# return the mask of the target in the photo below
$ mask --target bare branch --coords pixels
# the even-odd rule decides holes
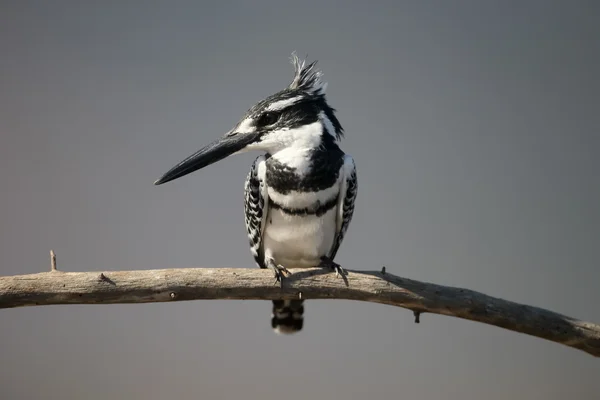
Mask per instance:
[[[27,275],[0,277],[0,309],[26,306],[68,304],[100,304],[166,302],[207,299],[258,300],[289,299],[343,299],[373,302],[406,308],[413,311],[417,323],[422,313],[435,313],[475,321],[542,338],[581,350],[600,358],[600,325],[581,321],[543,309],[504,300],[466,289],[449,287],[398,277],[384,271],[348,271],[344,279],[322,269],[314,268],[297,270],[283,282],[282,287],[275,283],[271,271],[252,268],[202,268],[198,269],[179,269],[97,272],[67,272],[55,271]]]

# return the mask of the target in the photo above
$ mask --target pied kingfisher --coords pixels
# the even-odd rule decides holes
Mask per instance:
[[[295,70],[294,78],[288,87],[266,98],[250,108],[238,124],[225,135],[179,163],[156,181],[157,185],[179,178],[230,156],[250,150],[258,150],[266,153],[256,158],[245,181],[245,222],[252,254],[259,268],[271,268],[278,283],[289,273],[288,269],[320,266],[344,274],[342,267],[333,261],[352,219],[357,191],[356,167],[353,158],[341,150],[338,143],[343,136],[343,129],[325,98],[326,83],[322,82],[322,72],[316,69],[316,61],[307,65],[293,53],[292,60]],[[291,334],[302,330],[304,308],[302,299],[294,300],[273,300],[271,326],[277,333]]]

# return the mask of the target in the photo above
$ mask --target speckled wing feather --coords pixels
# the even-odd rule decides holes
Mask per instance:
[[[264,167],[265,156],[261,155],[255,159],[251,169],[247,176],[245,183],[245,199],[244,203],[245,221],[251,252],[257,265],[261,268],[266,268],[262,245],[262,240],[265,226],[265,222],[268,212],[268,196],[266,195],[265,174],[265,165]]]
[[[332,261],[334,259],[349,226],[353,216],[357,191],[357,180],[356,169],[354,161],[350,155],[345,155],[344,164],[342,168],[344,179],[340,190],[339,201],[337,209],[337,227],[336,234],[332,248],[329,257]]]

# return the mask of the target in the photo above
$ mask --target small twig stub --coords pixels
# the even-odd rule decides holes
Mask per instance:
[[[51,271],[57,271],[56,262],[56,255],[53,250],[50,250],[51,264]]]
[[[420,318],[421,312],[419,311],[413,311],[414,317],[414,322],[418,324],[419,322],[420,324]]]

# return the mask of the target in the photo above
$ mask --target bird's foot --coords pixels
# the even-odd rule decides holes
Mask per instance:
[[[285,276],[285,274],[290,274],[289,270],[283,266],[275,263],[275,262],[271,260],[268,262],[268,266],[274,273],[275,281],[280,283],[281,285],[282,281],[282,280]]]
[[[336,272],[336,277],[342,276],[345,274],[345,270],[340,265],[336,263],[328,257],[324,256],[323,256],[319,265],[319,267],[324,268],[328,268]]]

